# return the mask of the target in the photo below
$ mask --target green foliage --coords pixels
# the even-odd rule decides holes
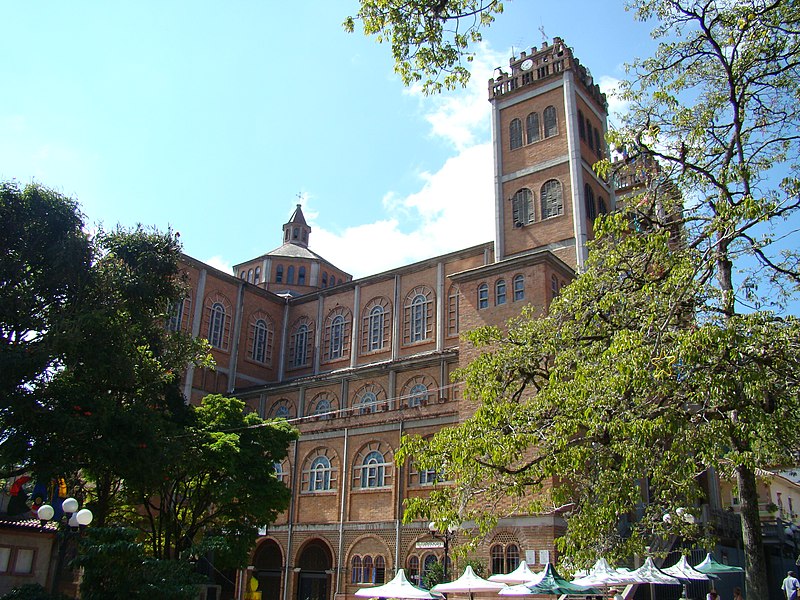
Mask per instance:
[[[426,589],[430,589],[437,584],[446,582],[450,578],[445,578],[443,562],[435,561],[430,564],[423,574],[422,584]]]
[[[68,600],[68,596],[61,594],[49,594],[40,584],[27,584],[17,588],[0,597],[0,600]]]
[[[91,527],[81,541],[81,551],[75,565],[84,569],[81,581],[81,597],[85,600],[104,600],[108,598],[132,598],[146,600],[193,600],[197,595],[197,584],[202,583],[203,579],[188,560],[170,561],[155,559],[148,555],[143,544],[137,541],[137,534],[135,530],[123,528],[103,528]]]
[[[360,0],[360,7],[355,17],[351,16],[345,20],[344,27],[349,33],[354,31],[356,21],[361,21],[365,35],[373,35],[379,43],[390,42],[396,70],[405,85],[421,82],[423,91],[427,94],[466,85],[471,74],[461,61],[471,62],[474,57],[469,49],[471,45],[482,41],[481,29],[488,27],[494,22],[495,14],[503,13],[503,4],[497,0]]]
[[[132,501],[143,506],[146,512],[139,525],[146,533],[148,547],[154,556],[161,558],[179,558],[187,554],[202,555],[213,549],[217,567],[242,567],[256,538],[258,528],[271,522],[289,505],[290,491],[275,475],[274,465],[285,457],[289,443],[297,438],[298,432],[283,420],[265,421],[252,412],[246,412],[243,401],[210,394],[192,413],[192,422],[176,437],[169,441],[169,459],[150,465],[151,477],[134,482],[126,482]]]

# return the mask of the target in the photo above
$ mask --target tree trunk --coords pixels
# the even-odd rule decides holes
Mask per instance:
[[[748,598],[768,598],[769,594],[766,573],[766,564],[762,536],[762,529],[759,514],[757,482],[754,471],[744,466],[737,466],[736,471],[741,507],[742,535],[746,565],[746,592]]]

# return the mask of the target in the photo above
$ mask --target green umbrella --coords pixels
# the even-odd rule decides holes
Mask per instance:
[[[711,553],[708,553],[705,559],[699,564],[694,567],[694,569],[702,573],[709,574],[734,573],[742,573],[744,569],[737,566],[727,565],[717,562],[713,557]]]

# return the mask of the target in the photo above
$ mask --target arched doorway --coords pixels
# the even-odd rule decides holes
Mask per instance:
[[[297,591],[297,600],[329,600],[330,574],[332,567],[332,556],[327,546],[318,539],[307,544],[301,552],[297,564],[300,569]]]
[[[266,540],[257,549],[253,559],[254,570],[253,575],[259,582],[259,589],[262,593],[262,600],[281,600],[282,564],[282,556],[281,549],[275,541],[271,540]]]

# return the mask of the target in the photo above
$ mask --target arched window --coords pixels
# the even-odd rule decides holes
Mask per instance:
[[[509,126],[510,145],[510,149],[513,150],[522,147],[522,125],[520,120],[515,118],[511,122]]]
[[[361,475],[360,479],[362,488],[369,488],[384,487],[385,463],[383,455],[377,451],[371,451],[364,459],[360,467],[361,471]]]
[[[428,318],[427,311],[427,300],[424,295],[418,294],[413,299],[411,303],[411,317],[410,321],[411,329],[410,341],[415,342],[424,340],[427,336],[427,322]]]
[[[413,555],[408,558],[408,578],[414,585],[421,586],[420,569],[420,565],[419,556]]]
[[[562,188],[561,184],[558,180],[552,179],[545,182],[541,189],[541,205],[542,219],[558,216],[563,214],[563,207]]]
[[[254,283],[256,284],[260,283],[261,274],[261,270],[260,266],[255,268],[254,279]]]
[[[382,306],[375,306],[370,310],[368,322],[368,351],[380,350],[383,346],[383,336],[385,313]]]
[[[290,415],[289,407],[285,404],[280,404],[274,411],[274,418],[279,418],[288,419]]]
[[[605,201],[602,197],[598,196],[598,213],[601,215],[606,215],[607,213],[607,207]]]
[[[351,565],[351,583],[362,583],[362,558],[358,555],[352,556]]]
[[[284,471],[283,466],[281,462],[274,462],[273,467],[275,472],[275,476],[278,481],[284,481],[286,474]]]
[[[307,364],[307,351],[309,336],[309,329],[307,324],[303,323],[298,326],[292,336],[292,349],[291,362],[294,367],[299,367]]]
[[[184,311],[187,307],[189,300],[187,297],[176,302],[170,304],[166,314],[166,329],[169,331],[176,332],[180,330],[184,320]]]
[[[317,456],[312,462],[310,468],[309,491],[326,491],[331,489],[331,465],[329,459],[324,456]]]
[[[490,548],[491,566],[491,570],[492,574],[504,574],[505,564],[503,546],[500,544],[495,544]]]
[[[558,126],[555,106],[549,106],[545,108],[543,113],[544,117],[544,137],[547,138],[558,134]]]
[[[408,403],[408,407],[418,407],[427,403],[429,396],[428,387],[421,383],[414,385],[411,389],[409,394]]]
[[[432,289],[426,286],[417,286],[406,297],[404,309],[404,344],[411,344],[429,340],[435,325],[435,317],[432,309],[435,299]]]
[[[223,344],[223,339],[225,320],[226,315],[224,307],[222,303],[216,302],[212,304],[209,323],[208,340],[212,347],[222,348]]]
[[[520,226],[529,224],[534,222],[533,199],[533,195],[531,191],[525,187],[516,192],[512,199],[513,221],[515,226]]]
[[[584,121],[584,117],[582,111],[579,110],[578,113],[579,136],[583,141],[586,137],[586,133]]]
[[[322,283],[321,287],[323,287],[323,288],[327,287],[328,279],[328,277],[327,272],[323,272],[322,275],[321,279]]]
[[[374,576],[372,583],[376,583],[380,584],[385,582],[385,571],[386,570],[384,557],[380,555],[375,557],[374,564],[375,565]]]
[[[253,348],[252,352],[254,361],[262,363],[266,363],[266,355],[268,331],[268,327],[266,321],[262,319],[258,319],[255,323],[254,328]]]
[[[306,269],[304,266],[300,266],[302,267],[299,267],[298,276],[298,284],[301,285],[305,285],[306,277]]]
[[[459,286],[456,284],[451,284],[448,295],[448,315],[447,334],[450,336],[458,335],[459,331],[459,312],[460,290]]]
[[[377,395],[371,391],[366,391],[360,396],[358,404],[359,404],[359,414],[369,414],[377,412],[378,404]]]
[[[519,565],[520,556],[519,547],[515,544],[508,544],[505,549],[506,561],[506,573],[510,572],[516,569]]]
[[[327,398],[323,398],[318,400],[314,408],[314,415],[319,416],[323,419],[329,419],[333,416],[331,415],[332,409],[331,401]]]
[[[506,303],[506,282],[502,279],[496,282],[495,287],[495,305],[501,305]]]
[[[524,276],[520,274],[515,276],[513,280],[513,285],[514,301],[519,301],[524,299],[525,295]]]
[[[275,282],[278,283],[282,283],[283,279],[284,268],[283,265],[277,265],[276,269]]]
[[[299,230],[296,226],[292,231],[292,235],[293,239],[298,239],[299,235]]]
[[[596,217],[596,211],[594,195],[593,191],[590,185],[587,183],[585,186],[585,204],[586,216],[589,220],[594,221]]]
[[[427,575],[435,563],[436,564],[438,561],[436,555],[432,554],[426,554],[423,560],[423,571],[421,575],[422,580],[424,581]]]
[[[345,321],[343,315],[338,315],[331,321],[330,330],[330,359],[337,359],[342,357],[344,344],[344,325]]]
[[[286,281],[287,284],[294,284],[294,266],[290,265],[287,270],[287,274]]]
[[[601,138],[598,130],[594,127],[595,149],[596,153],[598,157],[602,158],[603,154],[603,149],[601,143]]]
[[[557,297],[559,292],[559,285],[558,280],[556,275],[552,275],[551,278],[551,296],[553,299]]]
[[[591,122],[587,116],[586,119],[586,127],[588,135],[587,136],[587,141],[590,148],[593,152],[595,148],[594,139],[592,135],[592,127]]]
[[[532,112],[527,115],[526,120],[526,128],[527,144],[540,140],[540,129],[539,116],[537,112]]]
[[[247,275],[246,270],[243,269],[240,273],[240,277],[242,280],[246,280]]]
[[[488,286],[485,282],[478,287],[478,308],[483,309],[488,308],[489,303],[488,298],[489,297]]]
[[[373,568],[373,560],[371,556],[365,555],[362,560],[362,583],[369,583],[373,582],[373,577],[374,573]]]
[[[254,270],[250,269],[248,271],[247,279],[249,283],[252,283],[253,281],[253,271]]]

